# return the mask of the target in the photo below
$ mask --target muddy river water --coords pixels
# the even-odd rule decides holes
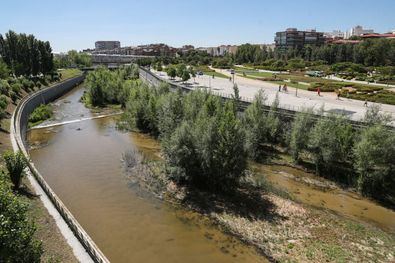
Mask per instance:
[[[33,162],[49,184],[104,253],[113,262],[266,262],[265,258],[249,247],[234,238],[224,234],[196,213],[175,208],[140,192],[130,185],[130,181],[124,174],[121,161],[122,154],[134,146],[147,155],[153,156],[159,154],[159,146],[156,141],[142,134],[118,131],[115,116],[106,118],[87,120],[54,127],[31,130],[27,136],[31,146],[30,153]],[[325,190],[307,183],[312,180],[319,180],[314,176],[292,168],[280,166],[255,165],[256,170],[261,171],[269,181],[289,191],[299,201],[313,206],[327,208],[341,215],[372,224],[391,232],[395,232],[395,213],[368,200],[340,189]],[[45,124],[69,121],[94,116],[79,100],[84,88],[80,86],[58,100],[54,104],[55,118]]]
[[[48,183],[111,262],[266,262],[265,258],[258,254],[254,249],[243,244],[235,238],[224,234],[197,214],[172,207],[147,195],[142,194],[131,186],[123,171],[121,160],[122,154],[133,146],[148,154],[158,153],[158,144],[150,138],[140,134],[122,132],[116,129],[116,119],[109,117],[30,131],[28,138],[31,145],[30,155],[37,168]],[[93,116],[79,101],[84,88],[78,87],[55,102],[55,123]]]

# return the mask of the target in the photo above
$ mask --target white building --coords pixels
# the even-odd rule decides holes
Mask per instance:
[[[344,38],[344,34],[346,33],[340,30],[334,30],[331,32],[326,32],[324,33],[324,37],[329,38],[334,38],[332,39],[339,38]]]
[[[359,25],[357,26],[352,28],[344,33],[344,38],[347,39],[348,39],[353,36],[360,36],[364,34],[373,34],[374,32],[374,30],[372,29],[363,29],[363,27]]]

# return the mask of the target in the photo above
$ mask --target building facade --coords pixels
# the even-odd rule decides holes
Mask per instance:
[[[366,34],[374,34],[374,30],[372,29],[364,29],[362,26],[358,25],[345,32],[344,37],[346,39],[348,39],[353,36],[360,36]]]
[[[325,40],[323,32],[317,32],[316,30],[312,30],[300,31],[295,28],[289,28],[285,30],[287,31],[277,32],[275,38],[275,47],[284,50],[291,48],[298,49],[302,48],[306,45],[310,45],[319,46],[325,43]]]
[[[95,49],[96,51],[103,50],[111,50],[115,49],[120,48],[120,41],[96,41],[95,44]]]

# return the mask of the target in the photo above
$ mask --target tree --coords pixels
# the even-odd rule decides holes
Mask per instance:
[[[23,75],[28,76],[32,75],[36,76],[39,73],[48,74],[52,72],[54,68],[53,65],[53,58],[52,49],[49,42],[38,40],[32,35],[18,34],[11,30],[5,34],[5,38],[0,34],[0,55],[11,71],[13,73],[17,76]]]
[[[263,91],[259,89],[259,92],[255,95],[254,100],[252,103],[245,111],[243,119],[243,123],[246,131],[246,145],[247,151],[250,157],[255,160],[259,160],[261,158],[265,155],[263,145],[268,142],[267,133],[266,119],[265,106],[266,97]]]
[[[177,73],[176,69],[172,66],[171,66],[167,67],[167,68],[166,72],[171,79],[174,79],[176,77]]]
[[[0,79],[7,79],[10,75],[10,71],[6,63],[1,59],[0,60]]]
[[[195,83],[196,73],[196,72],[192,66],[190,67],[189,68],[189,72],[190,76],[192,76],[194,80]]]
[[[6,109],[8,105],[7,97],[4,95],[0,95],[0,123],[2,119],[5,118],[6,114]]]
[[[18,190],[21,184],[22,179],[24,175],[24,169],[25,169],[27,165],[27,161],[25,157],[22,152],[18,151],[19,152],[14,153],[11,151],[6,151],[3,155],[10,178],[14,186],[14,190]]]
[[[342,116],[331,115],[328,117],[321,117],[314,126],[310,134],[309,147],[310,150],[313,155],[317,173],[322,175],[324,171],[329,175],[334,175],[338,170],[338,164],[344,164],[352,158],[353,134],[352,127],[346,117]]]
[[[184,81],[184,82],[190,79],[190,73],[186,70],[184,70],[181,77],[182,77],[182,81]]]
[[[297,113],[295,119],[292,124],[292,131],[291,131],[289,147],[293,159],[297,164],[300,160],[300,153],[303,151],[308,149],[308,144],[310,133],[314,123],[313,115],[313,111],[310,109]]]
[[[355,169],[357,170],[358,176],[357,185],[359,190],[364,194],[377,196],[395,203],[395,161],[395,133],[380,124],[376,124],[363,130],[360,137],[353,150],[355,157]]]
[[[379,124],[386,125],[390,122],[392,118],[390,114],[381,113],[381,106],[376,104],[372,104],[367,108],[363,121],[365,122],[369,125],[374,125]]]
[[[28,218],[28,206],[10,191],[9,184],[5,177],[3,172],[0,173],[0,209],[1,213],[0,220],[0,253],[2,262],[26,262],[39,263],[43,251],[41,242],[34,239],[34,234],[36,230],[35,226]]]

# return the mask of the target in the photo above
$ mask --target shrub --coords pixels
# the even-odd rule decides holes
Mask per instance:
[[[5,177],[3,172],[0,173],[0,209],[1,213],[0,220],[0,248],[1,262],[39,262],[43,251],[41,242],[34,239],[34,234],[36,230],[35,226],[28,218],[28,206],[10,191],[9,184]]]
[[[345,116],[330,115],[329,117],[324,117],[319,119],[314,126],[310,134],[309,145],[309,149],[313,155],[315,166],[316,164],[316,172],[319,174],[327,173],[329,175],[334,175],[338,169],[337,164],[345,163],[350,160],[353,141],[353,132],[352,127]]]
[[[357,182],[358,188],[363,194],[379,197],[382,199],[388,200],[395,204],[395,165],[394,161],[395,151],[395,133],[389,130],[380,124],[376,124],[363,130],[359,140],[354,147],[355,163],[355,168],[358,173],[358,178]]]
[[[2,94],[8,96],[11,88],[9,84],[6,80],[1,80],[0,78],[0,94]]]
[[[11,151],[6,151],[3,155],[3,159],[5,160],[6,166],[7,169],[12,183],[13,183],[14,187],[16,190],[20,188],[22,178],[24,175],[24,169],[25,169],[27,165],[27,161],[25,157],[22,152],[18,151],[19,152],[15,153]]]
[[[292,130],[290,136],[290,141],[289,146],[292,157],[295,162],[299,162],[300,158],[300,153],[303,151],[308,149],[308,144],[310,133],[314,123],[313,111],[310,109],[297,113],[295,118],[292,124]]]
[[[33,125],[37,124],[52,117],[53,113],[53,111],[51,105],[47,104],[41,104],[41,105],[34,109],[34,110],[29,116],[29,123]]]

